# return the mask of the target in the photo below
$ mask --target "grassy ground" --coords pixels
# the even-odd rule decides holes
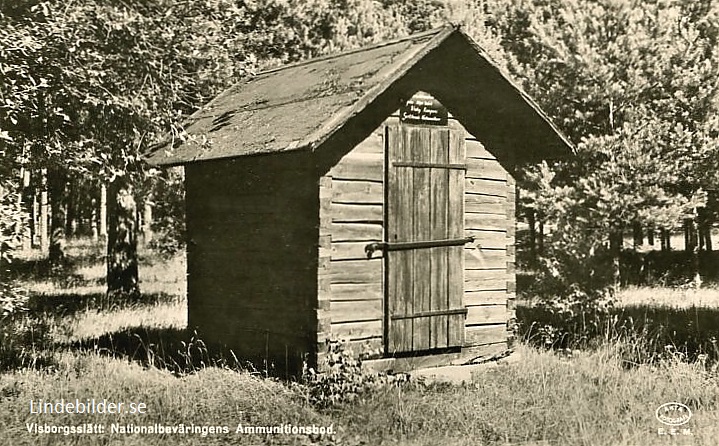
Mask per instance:
[[[684,287],[671,288],[669,287],[645,287],[631,286],[621,290],[618,294],[618,301],[620,305],[626,307],[643,305],[674,308],[690,308],[694,307],[699,308],[705,307],[712,308],[719,308],[719,288],[715,285],[710,285],[704,288]]]
[[[309,404],[304,387],[268,379],[250,370],[238,371],[233,358],[218,361],[218,366],[207,366],[214,360],[185,328],[184,269],[181,258],[159,263],[147,255],[141,267],[143,302],[106,302],[102,293],[103,267],[88,253],[83,259],[57,276],[25,271],[22,280],[33,292],[31,304],[36,318],[38,345],[48,359],[43,366],[18,368],[0,373],[0,445],[71,444],[173,445],[180,444],[359,444],[456,445],[511,444],[603,445],[714,445],[719,434],[719,383],[716,370],[670,358],[651,364],[628,364],[625,360],[630,344],[612,343],[590,352],[545,353],[520,344],[511,361],[484,366],[475,372],[470,383],[454,385],[409,380],[411,384],[379,386],[354,404],[321,410]],[[100,423],[109,431],[114,422],[120,425],[221,426],[230,432],[215,434],[47,434],[28,432],[27,423],[52,426],[75,426],[84,423]],[[142,403],[147,405],[145,414],[32,414],[29,409],[30,401],[73,400],[77,398]],[[710,306],[718,298],[710,291],[630,289],[621,296],[626,302],[656,305],[691,298]],[[237,434],[238,423],[245,426],[290,425],[332,426],[335,435]],[[658,405],[672,401],[684,403],[695,413],[689,423],[673,434],[654,417]],[[667,435],[658,434],[665,427]]]
[[[324,412],[314,410],[299,394],[281,383],[251,375],[212,367],[180,378],[158,369],[145,369],[134,363],[90,354],[63,354],[55,371],[14,372],[0,375],[0,426],[5,445],[66,444],[71,440],[81,444],[269,444],[332,444],[332,439],[290,435],[252,436],[234,433],[238,425],[272,425],[281,424],[333,426],[336,431],[334,444],[391,444],[436,445],[523,444],[604,445],[686,444],[713,445],[719,432],[718,381],[693,365],[668,363],[652,367],[622,368],[618,353],[610,349],[564,358],[522,347],[520,362],[490,366],[476,372],[471,383],[463,385],[419,384],[381,389],[353,406]],[[68,437],[27,433],[26,422],[69,426],[81,423],[121,424],[208,425],[228,426],[230,433],[215,435],[109,435]],[[147,414],[124,415],[28,414],[29,400],[52,400],[93,398],[147,403]],[[692,435],[662,436],[657,433],[662,426],[653,416],[659,404],[671,401],[685,402],[695,413],[687,427]]]

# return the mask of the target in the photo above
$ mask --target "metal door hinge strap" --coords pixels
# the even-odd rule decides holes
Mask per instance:
[[[450,163],[441,163],[419,162],[410,162],[396,161],[391,164],[395,167],[405,167],[428,168],[439,168],[448,169],[467,170],[466,164]]]
[[[374,242],[365,246],[365,251],[369,259],[376,250],[393,251],[416,249],[422,249],[438,247],[459,246],[475,241],[473,236],[465,237],[465,238],[422,241],[404,242],[397,242],[393,243],[387,242]]]
[[[410,319],[415,318],[436,316],[455,315],[467,315],[467,308],[463,308],[449,309],[429,311],[419,312],[409,314],[397,315],[391,315],[390,320],[406,319]]]

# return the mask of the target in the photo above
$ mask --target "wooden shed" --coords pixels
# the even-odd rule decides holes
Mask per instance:
[[[573,148],[532,100],[500,70],[477,44],[458,27],[448,26],[433,31],[262,72],[226,90],[191,117],[188,142],[160,146],[147,159],[157,166],[183,165],[185,169],[188,242],[188,322],[205,341],[231,347],[237,355],[296,371],[304,361],[320,368],[328,339],[346,340],[348,348],[366,356],[365,366],[394,370],[462,362],[506,351],[510,342],[515,290],[515,182],[512,175],[516,163],[569,156]]]

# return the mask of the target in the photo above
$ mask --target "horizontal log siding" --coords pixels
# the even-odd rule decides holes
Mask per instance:
[[[281,370],[297,373],[306,355],[315,355],[316,343],[318,281],[317,234],[319,209],[317,184],[308,155],[299,153],[270,155],[191,164],[186,167],[187,228],[191,238],[188,244],[188,322],[191,329],[196,329],[203,340],[232,348],[239,357],[253,360],[261,365],[273,363]]]
[[[348,339],[348,348],[357,352],[381,352],[383,326],[383,280],[381,252],[375,252],[371,260],[367,259],[364,248],[370,241],[383,241],[384,192],[383,187],[384,143],[381,128],[350,152],[330,171],[332,196],[329,207],[331,225],[330,296],[331,337]],[[475,241],[465,247],[465,283],[464,304],[468,310],[465,326],[465,346],[496,346],[497,352],[506,345],[509,334],[507,328],[511,313],[508,309],[508,300],[513,298],[514,266],[514,182],[492,154],[469,134],[467,140],[467,172],[465,182],[465,234],[475,236]],[[451,120],[450,125],[457,126],[457,121]]]
[[[468,311],[465,323],[465,346],[493,346],[500,350],[507,346],[509,313],[507,308],[508,296],[508,282],[513,279],[513,261],[514,249],[509,228],[514,226],[514,200],[510,193],[514,188],[514,184],[507,181],[509,175],[495,157],[484,148],[482,144],[469,134],[466,140],[467,154],[467,167],[465,183],[465,234],[475,236],[475,241],[465,247],[465,283],[464,304]]]
[[[516,230],[516,210],[517,194],[516,181],[509,172],[507,175],[507,198],[508,208],[507,212],[508,218],[507,241],[506,249],[507,253],[507,268],[509,277],[507,284],[507,307],[508,313],[507,317],[508,343],[510,347],[513,345],[516,334],[514,330],[516,323],[515,303],[516,293],[516,242],[515,238]]]
[[[381,127],[343,157],[328,173],[332,183],[332,192],[328,212],[330,224],[331,240],[329,277],[330,287],[329,318],[332,338],[347,340],[346,348],[366,355],[371,352],[376,357],[381,355],[384,307],[382,251],[375,252],[372,259],[368,259],[364,249],[367,243],[383,241],[384,201],[384,131]]]

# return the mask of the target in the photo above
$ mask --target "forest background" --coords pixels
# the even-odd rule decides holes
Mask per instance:
[[[182,171],[153,169],[141,157],[163,138],[187,138],[182,126],[187,117],[226,87],[262,69],[403,36],[452,22],[460,24],[540,105],[577,146],[577,157],[561,163],[524,166],[518,170],[521,190],[520,217],[529,231],[523,242],[525,266],[541,279],[532,293],[558,308],[579,304],[599,309],[622,281],[624,236],[632,234],[629,251],[640,252],[658,236],[663,251],[671,250],[671,232],[683,228],[686,257],[671,260],[687,263],[700,284],[700,251],[712,251],[711,229],[719,210],[716,187],[719,170],[719,6],[710,0],[570,0],[559,2],[540,0],[413,1],[399,0],[211,0],[192,2],[177,0],[0,1],[0,242],[2,271],[18,249],[34,245],[42,250],[50,265],[61,265],[68,237],[107,237],[107,295],[139,296],[137,241],[141,234],[157,250],[170,254],[184,248]],[[3,303],[9,308],[22,291],[9,280],[2,280]]]

